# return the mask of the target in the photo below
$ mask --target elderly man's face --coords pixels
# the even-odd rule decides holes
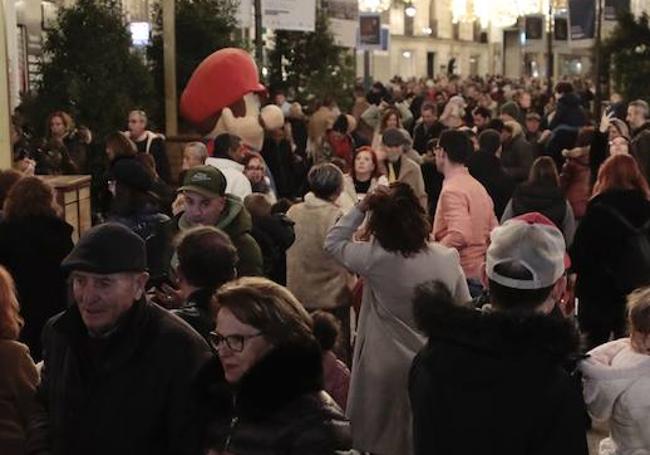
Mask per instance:
[[[79,271],[74,271],[71,276],[73,296],[81,315],[82,319],[90,334],[95,335],[102,335],[114,328],[122,317],[144,293],[147,280],[149,275],[145,273],[125,273],[101,274]]]
[[[387,159],[391,162],[397,162],[400,158],[402,154],[402,146],[394,146],[390,147],[388,146],[384,146],[386,154]]]

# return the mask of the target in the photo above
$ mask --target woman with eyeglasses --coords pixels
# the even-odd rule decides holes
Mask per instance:
[[[322,455],[350,453],[351,440],[349,423],[338,406],[323,390],[323,374],[320,348],[313,334],[311,318],[302,305],[287,289],[264,278],[248,277],[223,285],[217,292],[215,300],[216,328],[210,335],[210,342],[217,352],[222,364],[230,400],[226,400],[215,410],[218,415],[208,431],[209,455],[298,454]]]

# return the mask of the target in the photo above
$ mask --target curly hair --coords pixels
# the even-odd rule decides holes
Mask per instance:
[[[410,186],[401,182],[395,182],[390,185],[390,191],[386,193],[374,193],[369,202],[370,216],[368,222],[368,230],[386,251],[398,253],[405,257],[413,256],[426,248],[430,230],[430,226],[425,213],[414,192]]]
[[[0,339],[16,340],[24,323],[19,313],[19,304],[17,299],[14,281],[9,272],[2,266],[0,266]]]
[[[11,189],[7,195],[4,205],[4,214],[7,221],[25,218],[31,216],[48,216],[57,217],[60,209],[54,199],[54,190],[51,185],[37,177],[27,176],[19,180]]]
[[[401,117],[399,110],[393,107],[387,107],[382,114],[379,131],[382,132],[386,130],[388,121],[391,116],[395,115],[397,119],[397,128],[402,128],[402,124]]]

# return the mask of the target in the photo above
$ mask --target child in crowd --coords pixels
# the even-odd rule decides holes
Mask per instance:
[[[603,344],[589,352],[590,357],[582,362],[581,368],[585,380],[584,394],[589,413],[596,419],[609,421],[610,436],[600,443],[599,455],[637,455],[650,454],[650,286],[637,290],[628,296],[630,336]]]
[[[333,351],[339,336],[340,328],[340,324],[336,318],[331,314],[324,311],[317,311],[312,313],[314,334],[321,347],[323,355],[323,366],[325,390],[336,402],[344,411],[346,409],[348,392],[350,379],[350,372],[347,366],[337,358]]]

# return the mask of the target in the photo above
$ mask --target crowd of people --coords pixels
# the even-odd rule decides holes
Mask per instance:
[[[600,454],[639,455],[650,452],[650,110],[644,100],[623,100],[614,93],[599,119],[593,118],[593,95],[586,81],[560,81],[551,90],[538,80],[442,77],[435,80],[400,80],[355,89],[348,113],[327,98],[306,108],[277,90],[271,100],[285,113],[285,126],[266,133],[261,150],[251,150],[242,138],[228,133],[184,144],[181,170],[170,165],[164,136],[148,130],[147,113],[137,109],[127,114],[127,131],[116,131],[100,141],[63,111],[49,115],[47,138],[35,141],[19,118],[13,123],[14,168],[0,174],[0,454],[204,454],[213,455],[316,454],[426,455],[437,454],[588,454],[587,435],[592,419],[607,421],[611,435],[600,443]],[[38,175],[92,174],[94,226],[73,245],[72,227],[63,220],[52,187]]]

